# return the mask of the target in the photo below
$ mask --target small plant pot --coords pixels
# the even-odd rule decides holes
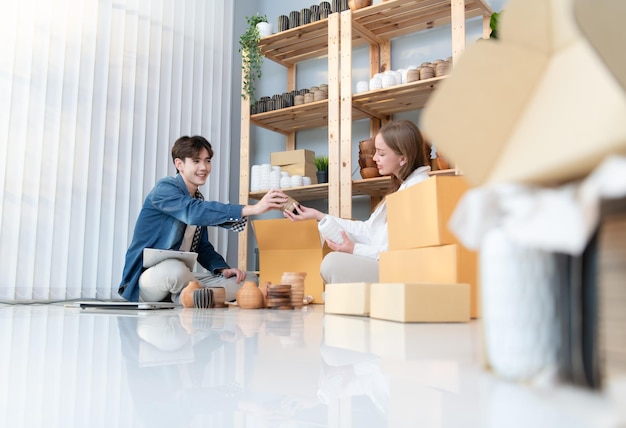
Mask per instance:
[[[327,183],[328,183],[328,171],[317,171],[316,173],[318,184]]]

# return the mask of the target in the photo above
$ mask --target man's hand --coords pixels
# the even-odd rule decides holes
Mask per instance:
[[[273,189],[268,191],[259,202],[253,205],[245,205],[242,211],[242,215],[245,216],[256,215],[264,213],[273,209],[282,209],[282,207],[288,199],[287,195],[279,189]]]
[[[244,280],[246,276],[245,272],[239,269],[235,268],[226,268],[228,269],[223,269],[220,273],[226,278],[230,278],[236,276],[237,282],[240,282]]]

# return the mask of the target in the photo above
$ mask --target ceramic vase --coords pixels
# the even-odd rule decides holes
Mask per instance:
[[[306,276],[306,272],[284,272],[281,278],[281,284],[291,284],[291,305],[294,307],[302,307],[304,298],[304,283]]]
[[[559,322],[557,308],[557,296],[561,275],[558,258],[555,254],[530,248],[511,242],[500,229],[495,229],[487,233],[480,248],[480,261],[482,317],[486,352],[489,365],[496,374],[506,379],[516,381],[529,381],[543,373],[553,372],[556,366],[559,347]]]
[[[245,281],[242,287],[237,291],[236,295],[236,299],[238,306],[244,309],[255,309],[263,307],[263,295],[261,291],[255,282],[251,281]]]
[[[269,36],[273,33],[273,27],[271,23],[265,22],[261,22],[256,25],[258,31],[261,38]]]

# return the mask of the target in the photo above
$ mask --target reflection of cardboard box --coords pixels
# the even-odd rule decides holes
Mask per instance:
[[[425,247],[448,244],[453,244],[458,242],[447,226],[449,220],[461,197],[469,187],[465,179],[460,176],[434,176],[429,179],[387,196],[386,200],[387,208],[389,243],[389,250],[398,250]]]
[[[329,314],[324,315],[324,343],[326,346],[367,353],[370,352],[370,336],[369,319],[362,317],[345,316]]]
[[[300,149],[298,150],[293,150],[278,152],[274,152],[270,153],[270,161],[271,165],[276,166],[280,166],[293,164],[306,163],[314,164],[315,152],[304,149]]]
[[[359,315],[368,316],[370,309],[370,284],[362,282],[360,283],[346,283],[326,284],[325,291],[325,312],[332,314]]]
[[[289,176],[298,175],[305,176],[311,178],[312,184],[317,184],[317,177],[316,172],[317,170],[315,164],[311,163],[306,163],[302,162],[304,163],[299,163],[284,165],[281,166],[281,172],[288,172]]]
[[[323,256],[323,249],[316,220],[294,222],[288,219],[269,219],[267,220],[256,220],[252,222],[259,250],[260,283],[270,282],[274,284],[280,284],[283,272],[306,272],[305,285],[305,295],[311,295],[314,299],[313,303],[322,303],[323,283],[320,274],[320,266]]]
[[[458,361],[460,355],[470,355],[480,342],[478,337],[474,334],[478,329],[472,328],[472,322],[460,324],[446,324],[442,323],[426,324],[405,323],[369,318],[370,332],[370,352],[383,358],[390,358],[396,360]],[[439,346],[432,346],[435,342]]]
[[[376,283],[371,285],[370,317],[402,322],[468,322],[470,318],[470,289],[468,284],[451,283],[447,284],[417,283]]]
[[[384,283],[434,283],[445,284],[464,283],[470,285],[470,316],[474,318],[479,316],[478,302],[477,254],[458,244],[446,245],[405,250],[388,251],[380,254],[380,265],[379,282]]]

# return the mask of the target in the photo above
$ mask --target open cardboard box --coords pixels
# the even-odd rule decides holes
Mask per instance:
[[[266,219],[252,221],[253,226],[259,250],[260,285],[268,282],[280,285],[283,272],[306,272],[305,285],[305,295],[311,295],[314,303],[322,303],[323,282],[320,273],[320,266],[323,256],[330,250],[322,244],[322,240],[315,220],[295,222],[288,219]]]

